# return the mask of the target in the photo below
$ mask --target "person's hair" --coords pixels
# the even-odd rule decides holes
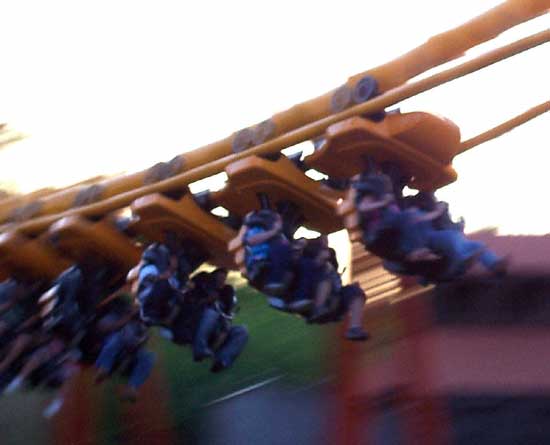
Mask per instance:
[[[304,256],[311,257],[315,257],[324,247],[321,240],[319,239],[310,239],[312,240],[308,240],[303,250],[303,252]]]
[[[142,258],[143,262],[147,264],[151,264],[157,267],[161,273],[165,271],[169,268],[170,264],[170,258],[171,254],[169,250],[166,246],[157,243],[153,243],[146,248],[143,253]]]

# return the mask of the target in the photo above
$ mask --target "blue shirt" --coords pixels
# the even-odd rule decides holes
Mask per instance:
[[[269,256],[270,247],[269,246],[269,241],[268,241],[254,245],[247,245],[247,253],[252,256],[256,259],[267,259]],[[254,226],[248,229],[244,237],[245,245],[248,239],[249,238],[258,234],[267,232],[265,231],[267,230],[257,226]]]

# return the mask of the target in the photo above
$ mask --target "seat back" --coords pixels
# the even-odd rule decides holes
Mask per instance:
[[[133,241],[115,228],[110,219],[105,219],[95,222],[76,216],[72,216],[61,219],[50,227],[48,234],[55,247],[76,262],[85,262],[91,257],[96,258],[98,262],[108,263],[113,267],[118,269],[124,274],[139,262],[141,254],[140,250]]]
[[[21,274],[30,279],[42,279],[53,280],[64,270],[69,266],[70,262],[54,250],[43,238],[31,239],[23,235],[16,232],[9,232],[0,234],[0,255],[2,267],[9,275],[13,274],[17,275]]]
[[[382,122],[373,122],[367,119],[356,117],[334,124],[327,129],[324,140],[316,152],[306,158],[305,162],[310,167],[336,178],[348,178],[367,169],[367,160],[372,160],[379,164],[389,162],[398,165],[405,176],[409,177],[408,186],[422,190],[434,190],[455,181],[457,176],[450,163],[459,148],[460,136],[457,127],[451,122],[426,113],[389,114]]]
[[[236,236],[236,232],[211,214],[203,210],[193,199],[191,194],[187,193],[180,200],[173,200],[159,194],[151,194],[136,200],[131,206],[133,214],[138,218],[132,225],[132,231],[144,234],[148,239],[160,242],[164,242],[166,232],[172,232],[184,238],[192,240],[207,252],[211,261],[217,266],[231,268],[236,268],[232,256],[227,249],[228,242]]]
[[[309,228],[325,233],[330,233],[340,229],[342,225],[341,220],[336,211],[342,193],[325,186],[308,177],[287,158],[283,156],[274,162],[256,156],[252,156],[235,162],[226,167],[226,172],[229,178],[226,187],[214,195],[214,199],[222,206],[240,216],[246,215],[249,211],[258,209],[259,205],[258,195],[262,194],[268,197],[272,205],[285,202],[291,202],[299,208],[305,220],[304,225]]]

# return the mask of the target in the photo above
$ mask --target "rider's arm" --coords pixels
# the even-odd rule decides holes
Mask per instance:
[[[261,233],[256,234],[248,237],[246,239],[247,244],[251,245],[255,245],[263,243],[267,241],[276,235],[281,231],[282,227],[282,223],[278,220],[274,224],[273,228]]]
[[[431,221],[439,217],[445,212],[447,207],[446,207],[445,203],[441,202],[436,205],[436,209],[432,211],[428,212],[423,212],[422,215],[418,216],[415,218],[415,222],[420,222]]]
[[[367,212],[382,208],[386,206],[393,201],[393,197],[387,193],[382,199],[378,200],[372,200],[367,198],[363,198],[358,205],[357,208],[360,212]]]

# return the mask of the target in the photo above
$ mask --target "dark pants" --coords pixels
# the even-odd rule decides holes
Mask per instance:
[[[172,309],[172,305],[175,298],[175,291],[167,280],[160,280],[154,282],[148,283],[141,286],[138,292],[138,299],[140,306],[140,316],[144,322],[150,325],[162,324],[163,320],[168,317]]]
[[[315,298],[315,294],[317,287],[322,280],[326,278],[322,267],[319,266],[312,258],[303,257],[299,260],[298,267],[298,272],[299,274],[295,292],[293,297],[297,300],[304,300],[302,299],[312,300]]]
[[[154,354],[151,352],[140,348],[135,354],[134,358],[126,374],[128,375],[128,385],[133,388],[136,389],[142,386],[150,375],[154,364],[155,358]]]
[[[267,283],[283,282],[285,275],[292,269],[292,253],[290,243],[279,241],[275,241],[270,244],[270,252],[269,271],[267,277]]]
[[[193,339],[193,353],[195,357],[204,355],[209,349],[209,340],[217,329],[221,321],[221,316],[219,312],[213,308],[207,307],[203,311],[199,320],[198,326]]]
[[[232,326],[230,329],[224,342],[218,349],[215,354],[215,361],[221,363],[225,367],[231,366],[247,344],[249,335],[245,326]]]
[[[107,373],[111,373],[124,354],[126,345],[122,333],[119,331],[110,335],[107,339],[96,361],[95,366],[103,370]],[[134,352],[134,357],[130,366],[126,373],[128,376],[128,384],[134,388],[140,387],[146,380],[150,374],[154,363],[154,354],[141,348]]]

